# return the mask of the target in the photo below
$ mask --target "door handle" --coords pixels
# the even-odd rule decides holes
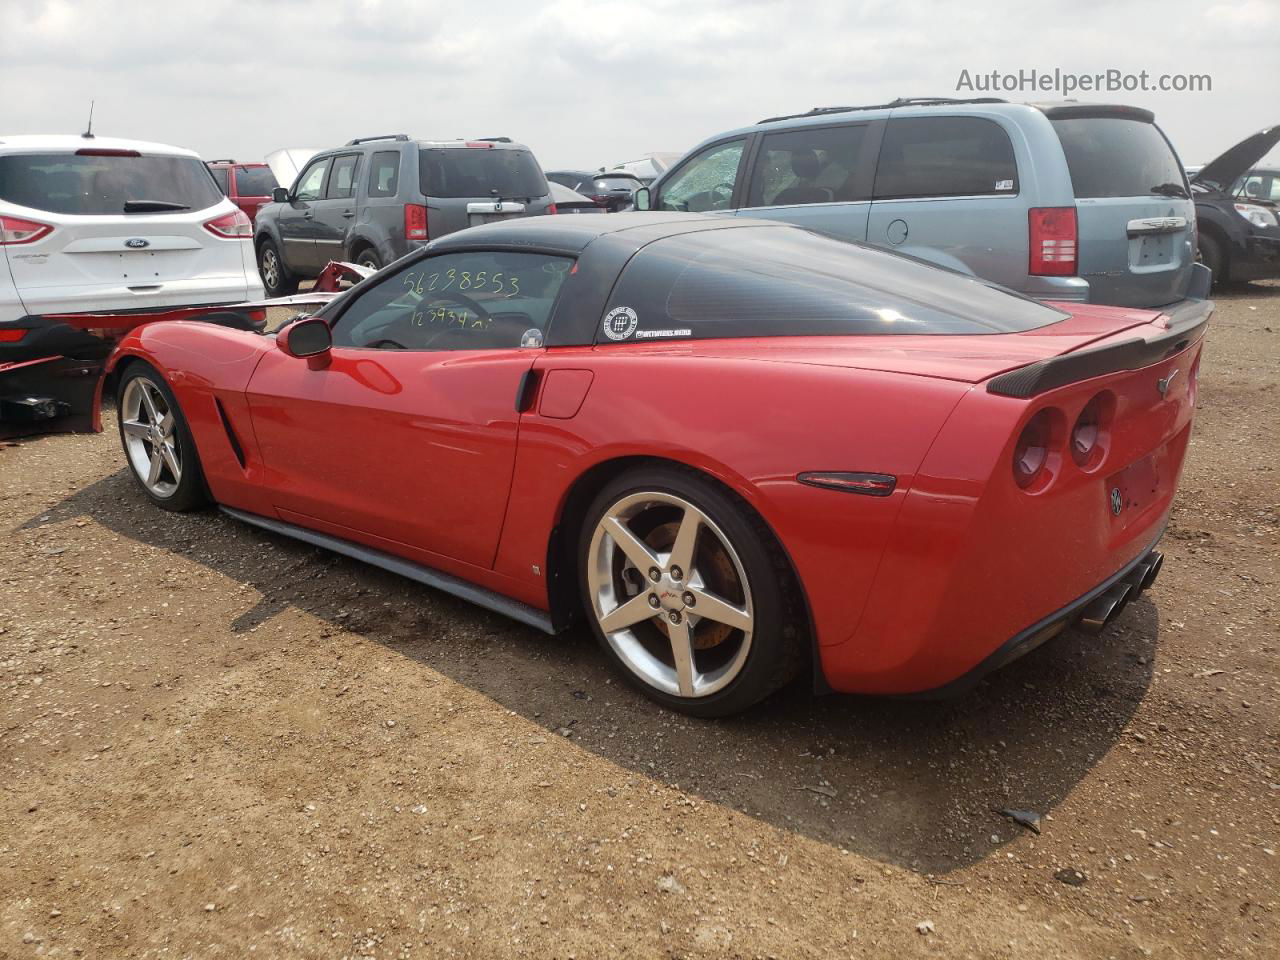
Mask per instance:
[[[303,214],[303,218],[308,220],[313,219],[314,215],[311,211],[307,211],[307,212]]]
[[[342,216],[345,218],[350,218],[355,215],[353,210],[347,210],[342,212]]]

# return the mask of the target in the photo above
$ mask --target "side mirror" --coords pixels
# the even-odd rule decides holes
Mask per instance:
[[[331,359],[332,335],[328,325],[321,317],[303,316],[279,330],[276,336],[277,346],[289,356],[308,360],[308,365],[313,369],[319,369],[328,365]]]
[[[287,188],[278,186],[272,189],[272,201],[278,203],[284,203],[289,201],[289,192]]]
[[[651,209],[651,197],[650,188],[646,186],[641,186],[635,190],[632,200],[635,210],[640,211],[647,211]]]

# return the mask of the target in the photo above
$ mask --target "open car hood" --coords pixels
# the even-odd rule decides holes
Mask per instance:
[[[278,184],[287,188],[291,187],[301,170],[312,157],[320,151],[316,149],[304,148],[282,148],[267,154],[264,159],[274,175]]]
[[[1280,123],[1267,128],[1244,139],[1204,166],[1192,178],[1192,182],[1215,186],[1224,191],[1228,190],[1234,181],[1245,174],[1280,141]]]

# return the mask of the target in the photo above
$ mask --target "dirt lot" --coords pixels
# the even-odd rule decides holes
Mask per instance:
[[[614,680],[584,632],[551,639],[405,581],[209,513],[176,517],[149,507],[126,476],[113,425],[101,436],[47,437],[0,450],[0,957],[915,957],[1276,957],[1280,938],[1280,699],[1276,682],[1280,416],[1280,285],[1258,285],[1223,294],[1202,370],[1202,407],[1159,584],[1098,639],[1070,633],[997,675],[961,701],[923,704],[786,692],[744,718],[711,724],[665,714]],[[1039,836],[996,814],[1002,806],[1045,813]],[[1062,870],[1080,871],[1079,886],[1056,878]]]

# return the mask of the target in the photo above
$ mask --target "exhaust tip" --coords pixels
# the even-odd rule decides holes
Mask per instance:
[[[1085,631],[1095,634],[1101,633],[1106,626],[1125,606],[1134,587],[1129,582],[1121,582],[1114,585],[1088,605],[1080,616],[1078,626]]]
[[[1141,589],[1145,590],[1151,587],[1161,572],[1164,560],[1164,555],[1157,551],[1153,551],[1149,556],[1151,562],[1141,582]]]

